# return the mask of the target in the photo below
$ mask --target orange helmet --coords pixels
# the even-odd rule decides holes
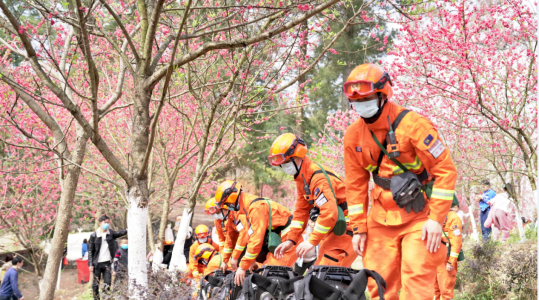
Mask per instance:
[[[219,209],[216,205],[215,201],[215,197],[211,197],[213,198],[208,199],[205,206],[205,214],[207,215],[211,215],[216,213]]]
[[[218,186],[215,195],[215,203],[218,209],[225,208],[231,209],[234,205],[238,199],[240,193],[243,185],[237,183],[236,181],[226,180]]]
[[[278,166],[291,157],[295,157],[304,158],[307,153],[307,147],[305,142],[294,134],[290,133],[285,133],[276,138],[273,143],[270,149],[270,156],[268,156],[269,163],[274,166]]]
[[[207,265],[211,256],[215,251],[215,250],[212,245],[211,245],[207,243],[202,243],[204,244],[199,245],[195,251],[194,257],[193,257],[196,262],[199,262],[205,265]]]
[[[392,86],[390,75],[379,66],[375,64],[368,63],[360,65],[353,69],[343,87],[345,95],[350,99],[359,99],[364,98],[378,92],[383,93],[387,96],[388,100],[393,95]]]
[[[200,225],[198,225],[195,230],[195,237],[201,239],[206,238],[209,234],[209,229],[206,225],[202,224]]]

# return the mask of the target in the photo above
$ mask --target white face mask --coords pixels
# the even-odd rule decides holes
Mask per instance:
[[[199,243],[202,243],[200,244],[205,243],[208,241],[208,237],[202,239],[198,239]]]
[[[373,116],[377,113],[379,109],[378,104],[378,99],[373,99],[375,100],[371,100],[363,102],[352,102],[353,109],[363,118],[369,118]]]
[[[223,213],[221,212],[219,213],[217,213],[212,215],[214,219],[219,220],[223,220],[224,218]]]
[[[284,172],[289,175],[293,175],[293,176],[297,174],[298,172],[295,165],[291,160],[290,162],[281,164],[281,166]],[[302,168],[301,167],[301,162],[300,165],[298,169]]]

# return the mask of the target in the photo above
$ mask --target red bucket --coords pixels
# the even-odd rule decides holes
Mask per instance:
[[[80,259],[76,260],[77,266],[78,282],[82,284],[89,282],[90,277],[90,273],[88,264],[88,260],[84,260]]]

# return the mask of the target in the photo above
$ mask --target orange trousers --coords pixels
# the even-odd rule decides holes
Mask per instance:
[[[365,267],[379,273],[387,283],[387,289],[384,295],[386,300],[432,300],[434,293],[434,289],[437,267],[445,261],[447,250],[444,244],[434,253],[429,253],[426,246],[428,239],[422,240],[422,227],[427,220],[426,213],[423,217],[419,217],[405,224],[397,226],[386,226],[378,223],[369,216],[367,220],[368,233],[363,262]],[[369,279],[368,286],[372,300],[379,299],[377,286],[374,280]]]
[[[332,233],[330,233],[320,244],[319,255],[314,265],[328,265],[345,267],[349,268],[356,259],[358,255],[354,252],[352,242],[352,237],[346,233],[341,236],[338,236]]]
[[[446,268],[447,263],[445,262],[438,266],[437,270],[437,274],[435,284],[435,295],[434,300],[450,300],[454,298],[454,288],[456,281],[457,277],[457,270],[459,264],[455,263],[454,268],[451,272],[448,272]],[[446,261],[450,258],[448,256]]]

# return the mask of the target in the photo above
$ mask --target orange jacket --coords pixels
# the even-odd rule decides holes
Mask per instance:
[[[400,155],[397,159],[411,171],[417,174],[421,173],[425,167],[435,180],[433,191],[430,201],[426,199],[427,204],[422,212],[417,214],[413,212],[407,213],[405,208],[399,208],[394,201],[390,190],[385,190],[376,185],[370,194],[373,200],[370,214],[375,221],[381,224],[394,226],[404,224],[423,214],[428,214],[429,218],[442,224],[450,208],[453,197],[457,173],[449,152],[438,138],[438,133],[431,121],[415,112],[410,112],[403,119],[395,132],[400,148]],[[344,139],[344,157],[346,177],[346,191],[350,220],[355,233],[367,232],[367,217],[370,173],[377,168],[377,160],[381,151],[374,141],[369,130],[372,130],[382,144],[389,129],[387,118],[389,114],[392,123],[404,108],[391,102],[387,102],[378,120],[372,124],[366,124],[363,119],[359,119],[347,128]],[[378,175],[390,179],[395,174],[399,174],[403,171],[384,155]]]
[[[443,231],[446,233],[442,237],[443,242],[447,243],[448,241],[445,235],[449,236],[449,241],[451,245],[451,249],[448,262],[454,266],[455,266],[460,252],[462,247],[462,222],[459,216],[453,211],[449,211],[448,215],[443,227]]]
[[[203,271],[203,265],[198,263],[194,259],[194,257],[196,250],[200,244],[198,240],[194,242],[190,248],[189,255],[189,266],[192,271],[193,277],[198,278],[200,275],[202,269]],[[210,236],[209,234],[207,243],[211,244],[214,248],[214,249],[218,249],[218,245],[212,240],[211,239],[211,234]]]
[[[246,227],[248,223],[245,217],[245,211],[247,211],[250,203],[255,199],[258,198],[256,195],[249,194],[242,191],[240,195],[240,206],[239,211],[230,211],[228,218],[229,222],[226,222],[226,235],[224,248],[222,252],[223,254],[223,261],[228,262],[231,255],[238,240],[240,236],[240,230],[237,230],[236,225],[239,225],[241,221],[240,229],[242,229]]]
[[[209,262],[207,266],[205,267],[204,272],[204,276],[205,276],[213,272],[218,269],[219,269],[222,258],[220,253],[215,252],[213,256],[211,257]]]
[[[250,228],[247,218],[245,214],[238,214],[236,218],[231,219],[231,223],[235,224],[232,228],[227,230],[236,232],[230,235],[230,238],[226,239],[224,248],[226,249],[223,254],[223,261],[228,262],[231,256],[237,260],[245,248],[248,241],[248,235],[247,233]]]
[[[297,191],[297,198],[294,211],[294,216],[288,238],[296,243],[303,233],[309,219],[309,211],[315,205],[320,208],[320,214],[316,222],[314,230],[310,236],[308,241],[313,245],[318,245],[325,237],[331,233],[338,217],[337,203],[324,174],[320,173],[313,176],[314,172],[321,169],[306,156],[303,160],[299,174],[295,176],[295,180]],[[346,202],[346,187],[345,182],[329,174],[328,175],[332,186],[338,200],[339,204]],[[310,188],[310,198],[306,199],[305,194],[303,177]],[[338,176],[336,172],[329,168],[322,165],[326,171]],[[344,214],[348,222],[348,210],[344,210]]]
[[[264,199],[250,204],[248,211],[248,220],[253,231],[248,232],[248,240],[246,253],[240,263],[240,267],[245,270],[249,269],[253,262],[261,251],[266,233],[268,231],[269,223],[269,208],[267,203]],[[284,206],[278,203],[268,199],[271,206],[272,229],[287,225],[291,212]],[[288,227],[281,231],[281,236],[284,236],[288,231]]]
[[[219,252],[223,252],[224,247],[226,239],[226,224],[228,220],[229,219],[225,220],[214,220],[214,225],[216,229],[216,232],[218,236],[219,240]]]

